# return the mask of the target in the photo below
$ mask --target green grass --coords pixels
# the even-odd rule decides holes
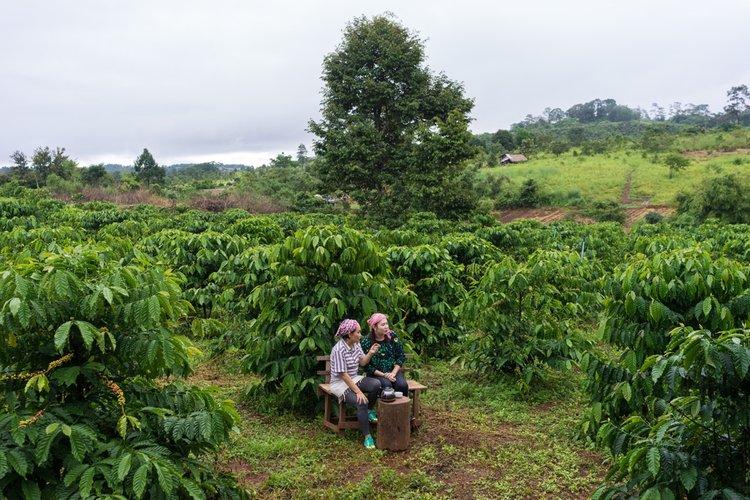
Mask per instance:
[[[700,134],[686,135],[687,134],[679,135],[672,146],[675,151],[694,151],[698,150],[717,151],[730,151],[739,148],[750,148],[750,128],[739,128],[731,131],[713,131]]]
[[[630,200],[633,204],[648,203],[658,205],[673,205],[677,194],[682,191],[690,191],[710,178],[719,175],[734,173],[750,181],[750,155],[741,153],[716,154],[705,157],[693,157],[689,166],[669,179],[669,169],[662,163],[653,161],[653,155],[644,156],[638,151],[627,150],[589,156],[575,156],[570,152],[558,157],[550,154],[541,154],[524,163],[500,167],[485,168],[480,171],[482,175],[505,175],[517,186],[527,179],[532,178],[538,181],[544,191],[551,196],[553,205],[565,205],[567,201],[579,198],[589,201],[620,201],[629,174],[631,178]]]
[[[349,431],[340,437],[322,427],[320,414],[314,418],[262,413],[242,400],[242,393],[253,376],[239,374],[235,354],[229,353],[218,359],[204,361],[190,381],[202,385],[215,386],[219,397],[235,399],[242,417],[239,433],[216,459],[220,468],[233,472],[255,498],[400,498],[421,499],[467,497],[478,498],[556,497],[570,498],[589,496],[604,477],[603,458],[572,438],[584,407],[580,373],[552,373],[549,382],[529,394],[520,393],[513,378],[492,382],[480,382],[444,362],[421,368],[422,380],[431,388],[424,394],[425,424],[412,437],[410,450],[399,453],[364,450],[358,432]]]

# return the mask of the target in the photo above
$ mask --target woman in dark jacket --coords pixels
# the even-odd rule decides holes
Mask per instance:
[[[381,313],[375,313],[367,321],[371,334],[361,340],[362,349],[366,352],[375,344],[380,345],[379,349],[372,357],[365,367],[365,371],[368,376],[377,378],[381,383],[382,388],[392,387],[396,391],[402,392],[404,396],[408,396],[408,385],[402,369],[405,362],[405,356],[402,342],[392,330],[390,330],[387,317]]]

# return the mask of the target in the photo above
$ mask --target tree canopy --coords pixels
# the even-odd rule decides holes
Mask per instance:
[[[473,207],[471,200],[463,195],[466,183],[456,182],[465,172],[463,161],[473,155],[468,114],[473,106],[473,100],[464,96],[463,86],[441,74],[434,74],[426,67],[423,41],[388,14],[371,18],[359,17],[346,27],[342,43],[324,59],[323,70],[324,92],[321,121],[310,121],[310,129],[318,138],[314,143],[320,177],[329,188],[344,189],[366,209],[395,220],[408,211],[431,210],[443,215],[453,215],[454,211]]]
[[[134,171],[139,179],[147,184],[146,185],[164,183],[165,170],[157,164],[154,158],[148,149],[144,148],[143,152],[139,156],[134,163]]]

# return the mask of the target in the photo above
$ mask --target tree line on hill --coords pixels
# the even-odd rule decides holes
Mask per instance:
[[[496,164],[500,155],[511,152],[521,152],[527,154],[546,152],[561,154],[573,148],[582,148],[584,154],[599,153],[631,141],[643,146],[646,150],[654,150],[654,137],[666,137],[680,133],[698,133],[713,129],[727,130],[740,126],[750,126],[750,91],[745,83],[730,88],[727,92],[727,101],[722,112],[712,113],[707,104],[683,104],[676,101],[666,108],[654,102],[649,111],[620,104],[613,98],[598,99],[576,104],[566,110],[547,107],[541,115],[528,114],[522,121],[512,124],[509,130],[500,129],[493,133],[481,133],[474,136],[473,143],[480,148],[482,161],[487,164]]]

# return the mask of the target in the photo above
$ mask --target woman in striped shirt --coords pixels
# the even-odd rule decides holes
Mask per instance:
[[[330,357],[330,390],[338,399],[356,407],[359,426],[364,438],[364,446],[369,449],[375,449],[374,440],[370,433],[370,415],[368,411],[368,405],[373,404],[381,392],[381,382],[373,377],[366,377],[358,374],[358,367],[367,365],[374,354],[378,351],[379,345],[373,345],[365,356],[359,342],[361,338],[361,327],[356,320],[344,319],[339,326],[336,335],[339,340],[332,349]]]

